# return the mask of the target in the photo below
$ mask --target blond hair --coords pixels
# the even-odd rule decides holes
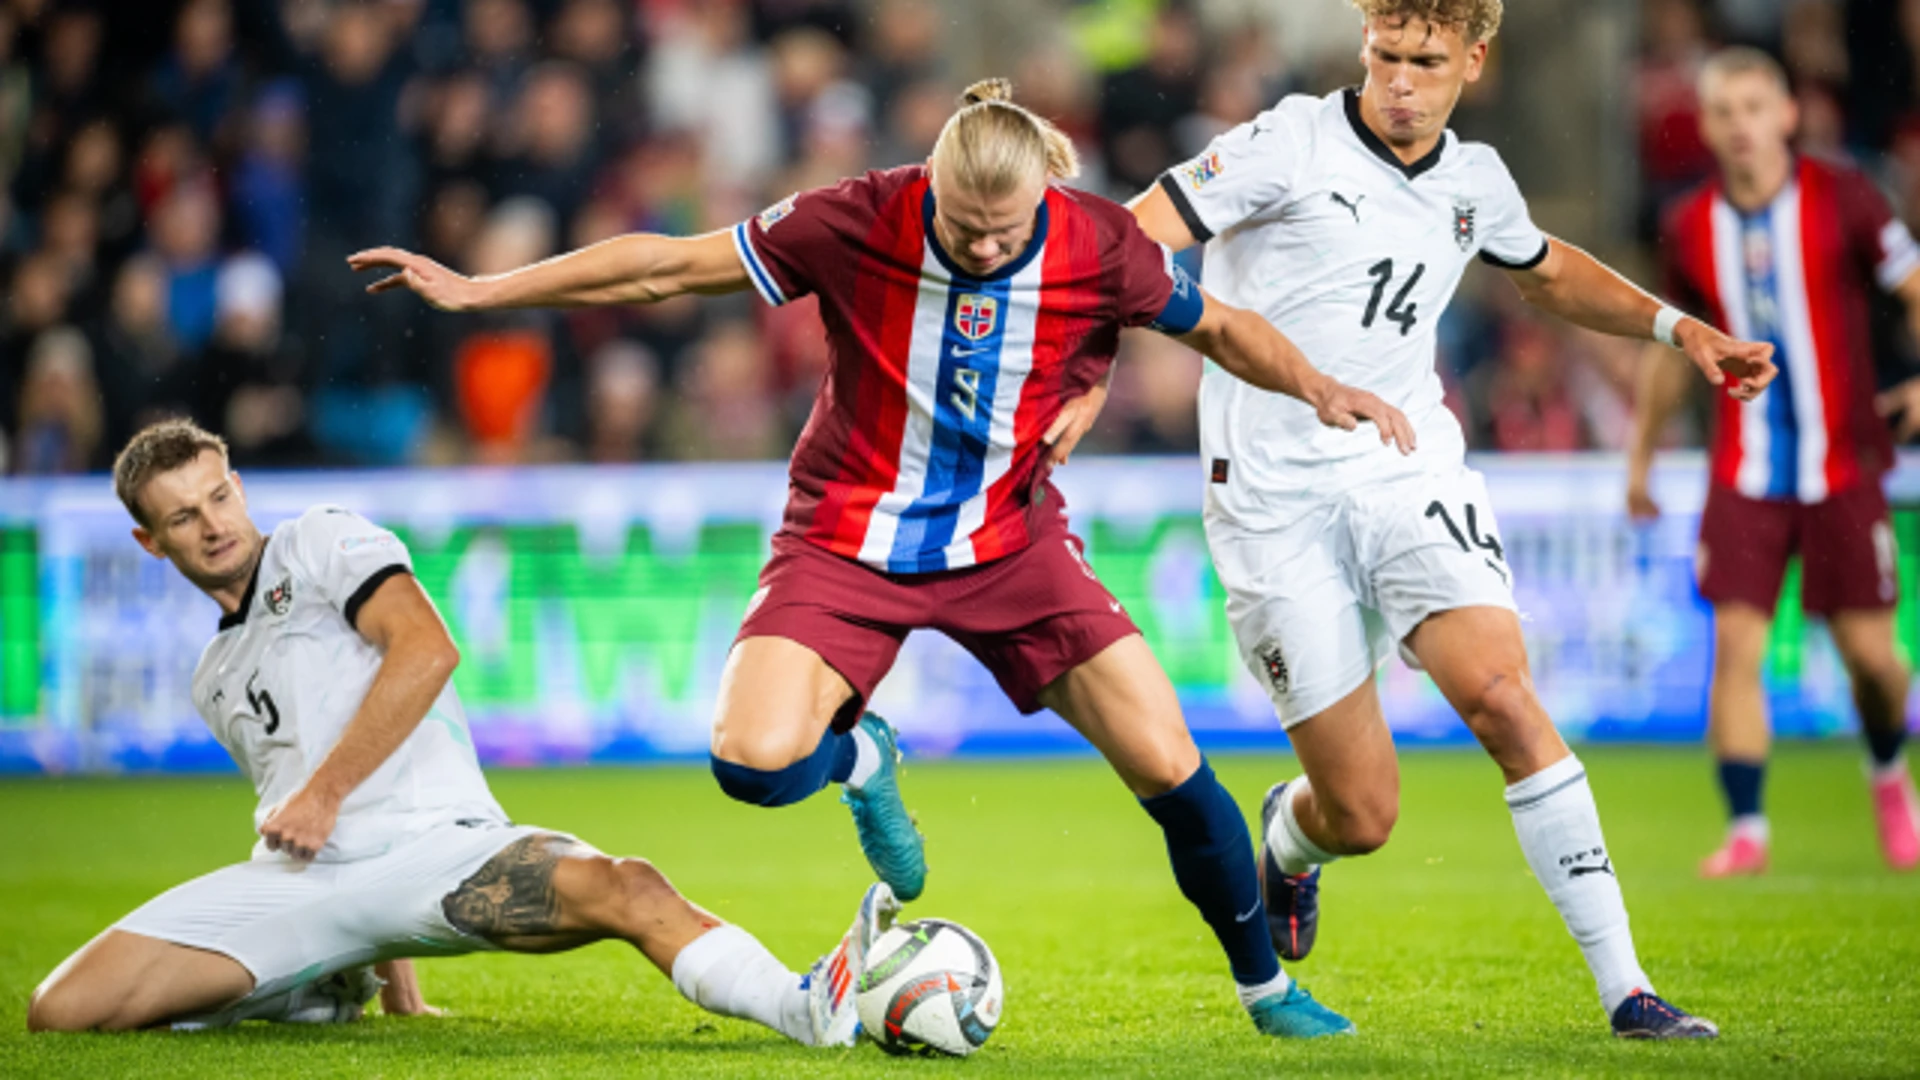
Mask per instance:
[[[116,458],[113,468],[113,481],[116,494],[136,521],[144,527],[149,526],[138,500],[140,492],[152,477],[186,466],[209,450],[217,452],[225,464],[228,456],[227,444],[221,437],[205,430],[188,419],[171,419],[154,423],[138,432]]]
[[[1503,16],[1503,0],[1349,0],[1368,22],[1377,19],[1397,25],[1416,19],[1427,22],[1429,26],[1458,29],[1469,44],[1491,40],[1498,32]]]
[[[1769,54],[1759,49],[1747,46],[1731,46],[1716,51],[1703,63],[1698,80],[1698,92],[1703,98],[1711,81],[1735,75],[1754,74],[1767,78],[1785,95],[1792,97],[1789,79],[1785,68]]]
[[[1070,139],[1049,121],[1012,101],[1013,87],[1007,79],[993,78],[974,83],[963,93],[959,110],[945,123],[930,157],[933,169],[966,191],[986,197],[1002,196],[1018,190],[1038,173],[1049,180],[1068,179],[1079,174],[1078,156]]]

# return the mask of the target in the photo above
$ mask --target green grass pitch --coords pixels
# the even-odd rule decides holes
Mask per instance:
[[[201,1035],[27,1037],[23,1019],[29,990],[64,954],[157,890],[246,854],[251,795],[238,779],[20,781],[0,784],[0,902],[8,932],[0,948],[0,1076],[919,1076],[1482,1075],[1913,1075],[1920,1070],[1920,877],[1892,875],[1878,861],[1858,751],[1840,744],[1786,748],[1768,782],[1776,837],[1773,872],[1761,880],[1703,883],[1694,868],[1722,827],[1704,756],[1697,748],[1610,748],[1585,751],[1645,962],[1663,993],[1724,1025],[1717,1045],[1625,1044],[1610,1038],[1577,951],[1519,855],[1494,768],[1476,752],[1413,752],[1404,757],[1403,822],[1385,852],[1328,871],[1320,948],[1295,974],[1359,1024],[1359,1038],[1298,1045],[1259,1038],[1236,1003],[1214,943],[1172,884],[1157,830],[1097,760],[911,763],[902,783],[931,841],[929,892],[908,911],[962,920],[991,942],[1004,968],[1009,1003],[1001,1031],[968,1062],[889,1059],[872,1046],[818,1053],[693,1009],[627,946],[609,943],[558,957],[477,956],[421,963],[423,987],[446,1019],[381,1018],[331,1030],[260,1025]],[[843,808],[826,795],[783,812],[731,805],[699,768],[496,772],[495,791],[516,819],[573,831],[608,851],[650,856],[696,901],[752,930],[793,966],[804,966],[841,934],[867,878]],[[1290,764],[1281,758],[1223,756],[1214,764],[1247,809]]]

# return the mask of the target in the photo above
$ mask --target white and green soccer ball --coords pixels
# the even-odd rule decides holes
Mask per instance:
[[[1004,996],[1000,969],[986,943],[969,929],[948,920],[930,918],[895,924],[868,948],[866,968],[858,983],[856,1007],[864,1033],[891,1054],[941,1054],[964,1056],[976,1051],[991,1035],[1001,1018]]]

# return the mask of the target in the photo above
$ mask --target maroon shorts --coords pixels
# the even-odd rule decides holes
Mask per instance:
[[[1774,611],[1789,557],[1798,552],[1802,560],[1802,604],[1807,612],[1824,616],[1838,611],[1892,608],[1897,598],[1897,552],[1885,497],[1878,483],[1866,481],[1818,503],[1751,499],[1721,485],[1711,486],[1703,514],[1697,560],[1700,591],[1711,603],[1744,602],[1770,614]]]
[[[773,537],[773,556],[760,573],[760,586],[735,641],[768,636],[791,639],[815,651],[852,685],[856,696],[834,719],[837,730],[850,727],[891,665],[910,631],[935,629],[957,642],[985,665],[1014,704],[1025,714],[1040,711],[1039,694],[1046,685],[1138,629],[1084,560],[1082,542],[1062,522],[1042,529],[1029,547],[979,567],[919,574],[885,573],[784,532]]]

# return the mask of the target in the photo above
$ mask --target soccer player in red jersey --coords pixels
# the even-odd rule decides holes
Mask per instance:
[[[1008,84],[994,79],[971,89],[925,165],[891,169],[794,196],[730,230],[687,239],[632,234],[496,277],[469,279],[415,254],[384,247],[350,257],[352,267],[395,269],[369,289],[409,288],[442,309],[650,302],[681,294],[755,290],[769,305],[817,294],[832,360],[792,459],[787,516],[722,677],[712,742],[713,772],[728,795],[760,805],[787,805],[841,781],[870,863],[903,900],[920,894],[926,872],[920,839],[897,793],[894,731],[862,708],[911,630],[938,629],[977,656],[1024,713],[1053,708],[1100,750],[1164,831],[1176,879],[1226,950],[1241,999],[1262,1033],[1305,1037],[1353,1030],[1282,973],[1267,933],[1246,822],[1191,740],[1171,685],[1131,620],[1087,566],[1048,474],[1097,410],[1076,405],[1107,375],[1122,328],[1150,326],[1192,345],[1238,378],[1311,403],[1323,424],[1349,430],[1371,420],[1381,441],[1413,447],[1406,417],[1376,397],[1326,378],[1261,317],[1208,298],[1118,204],[1055,184],[1078,171],[1070,142],[1052,125],[1011,102]]]
[[[1738,47],[1713,56],[1701,73],[1702,130],[1719,163],[1720,175],[1674,205],[1665,219],[1661,252],[1670,291],[1711,323],[1740,337],[1773,343],[1781,360],[1772,392],[1752,402],[1721,400],[1697,558],[1701,593],[1713,604],[1716,636],[1708,731],[1732,819],[1727,839],[1701,866],[1706,877],[1763,872],[1769,839],[1760,794],[1770,735],[1761,671],[1774,608],[1790,555],[1802,556],[1804,608],[1825,619],[1849,675],[1871,759],[1871,787],[1883,852],[1889,864],[1904,871],[1920,863],[1915,791],[1902,754],[1910,672],[1894,651],[1893,614],[1897,596],[1895,540],[1880,480],[1893,461],[1887,427],[1876,411],[1868,315],[1871,290],[1878,288],[1903,300],[1911,323],[1920,331],[1920,248],[1868,178],[1848,166],[1793,153],[1790,144],[1798,114],[1782,68],[1764,53]],[[1642,367],[1629,474],[1629,510],[1641,518],[1660,512],[1648,493],[1648,473],[1660,431],[1684,389],[1685,369],[1651,354]],[[1881,399],[1882,412],[1920,402],[1920,383],[1909,383]],[[1907,423],[1920,423],[1920,407],[1907,408]]]

